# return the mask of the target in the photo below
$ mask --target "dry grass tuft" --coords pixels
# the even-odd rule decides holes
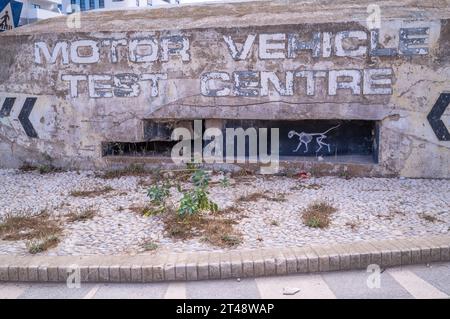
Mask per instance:
[[[72,223],[75,222],[85,221],[93,219],[95,217],[96,213],[94,209],[87,209],[79,213],[76,213],[72,212],[66,215],[68,221]]]
[[[305,189],[314,190],[318,190],[322,188],[322,185],[315,183],[311,183],[313,184],[300,184],[295,186],[290,189],[293,190],[301,190]]]
[[[11,241],[22,240],[30,240],[50,237],[54,235],[57,236],[63,231],[57,220],[50,219],[49,214],[45,213],[37,216],[28,217],[20,216],[14,216],[6,217],[4,221],[0,225],[0,239]]]
[[[59,238],[55,235],[51,235],[46,237],[35,240],[30,241],[26,244],[28,251],[32,254],[36,254],[57,246],[59,242]]]
[[[378,218],[390,221],[394,220],[397,217],[402,217],[406,215],[404,212],[397,210],[390,210],[388,214],[377,214],[376,217],[378,217]]]
[[[443,222],[443,221],[432,215],[425,213],[419,215],[422,219],[428,222],[434,223],[437,222]]]
[[[25,162],[19,167],[19,171],[24,172],[28,172],[38,170],[38,167],[31,164],[27,162]]]
[[[62,168],[56,167],[50,164],[43,165],[37,166],[31,164],[27,162],[25,162],[19,167],[19,171],[23,173],[25,173],[33,171],[37,171],[41,174],[60,173],[66,171]]]
[[[279,226],[280,225],[278,221],[274,220],[273,219],[270,223],[271,226]]]
[[[329,225],[331,220],[331,216],[337,209],[327,203],[322,201],[323,202],[316,202],[309,205],[302,213],[302,219],[304,224],[309,227],[316,228],[322,228],[320,229],[327,228]]]
[[[202,240],[216,246],[223,248],[228,248],[238,246],[242,241],[241,236],[238,232],[234,230],[233,226],[237,223],[231,219],[217,216],[197,215],[184,217],[180,217],[173,212],[167,212],[163,218],[165,229],[169,236],[176,239],[186,240],[195,237],[202,237]]]
[[[106,179],[114,179],[122,177],[131,176],[144,176],[151,175],[152,173],[144,168],[144,166],[135,164],[134,164],[122,169],[120,169],[110,170],[103,173],[96,174],[96,177]]]
[[[104,187],[99,189],[82,191],[76,190],[70,192],[70,195],[74,197],[91,197],[89,198],[101,196],[106,194],[114,190],[112,187],[108,186]]]
[[[286,201],[285,194],[281,193],[282,194],[275,194],[277,195],[273,197],[265,194],[263,193],[258,192],[243,196],[242,196],[237,199],[237,201],[242,203],[247,202],[255,202],[261,200],[265,200],[277,202],[282,202]]]

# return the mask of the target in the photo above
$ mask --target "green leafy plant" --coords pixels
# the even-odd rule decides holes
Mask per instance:
[[[180,202],[180,205],[178,209],[178,215],[182,217],[195,215],[199,210],[198,204],[195,198],[194,197],[192,192],[185,192]]]
[[[144,208],[143,215],[147,217],[152,215],[156,215],[162,213],[166,210],[166,200],[170,194],[170,190],[171,184],[165,181],[165,182],[154,185],[148,189],[147,194],[149,198],[152,205]]]
[[[207,188],[209,185],[210,179],[209,174],[204,171],[199,169],[194,172],[192,176],[192,181],[195,187],[203,188]]]
[[[147,194],[150,199],[151,203],[158,205],[159,205],[163,204],[165,200],[170,194],[170,185],[166,182],[165,183],[153,185],[153,186],[149,188]]]
[[[208,211],[213,212],[213,213],[218,211],[218,205],[212,201],[208,198],[208,193],[205,189],[199,188],[198,188],[194,190],[194,198],[196,201],[198,205],[199,210],[202,211]]]
[[[205,171],[201,170],[196,170],[193,174],[191,178],[194,185],[194,189],[189,191],[182,192],[183,196],[180,202],[180,205],[177,212],[180,217],[192,216],[202,211],[218,212],[218,205],[209,199],[207,190],[209,185],[210,177]]]
[[[220,180],[220,183],[223,188],[225,188],[229,186],[230,184],[229,178],[226,176],[224,176],[223,179]]]

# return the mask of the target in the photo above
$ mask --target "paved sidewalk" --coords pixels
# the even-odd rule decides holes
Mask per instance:
[[[57,283],[38,283],[32,284],[0,283],[0,299],[7,298],[19,299],[38,298],[48,298],[107,299],[111,298],[178,299],[247,298],[251,299],[270,298],[304,299],[323,298],[448,298],[450,294],[450,263],[438,263],[427,266],[423,265],[392,268],[384,271],[380,275],[379,288],[369,288],[367,284],[373,274],[362,270],[342,272],[333,272],[321,274],[309,274],[248,279],[212,280],[206,281],[135,284],[81,284],[80,288],[69,289],[65,284]],[[283,288],[296,288],[301,290],[294,295],[283,295]]]

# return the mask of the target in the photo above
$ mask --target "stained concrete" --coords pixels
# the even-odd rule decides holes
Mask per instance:
[[[139,142],[144,140],[144,119],[266,119],[270,120],[339,119],[343,120],[360,119],[377,121],[379,129],[378,145],[378,163],[366,164],[284,162],[283,167],[309,168],[315,165],[324,172],[335,173],[347,169],[355,171],[358,175],[450,178],[450,142],[434,131],[426,117],[442,94],[450,91],[450,61],[448,57],[450,42],[450,7],[448,1],[405,1],[380,1],[382,19],[379,31],[371,32],[366,24],[368,1],[318,1],[313,4],[307,2],[263,1],[142,10],[89,12],[81,15],[80,29],[69,28],[65,17],[49,20],[0,34],[0,43],[0,159],[2,167],[18,167],[26,162],[40,165],[49,163],[67,168],[88,169],[126,165],[132,162],[157,164],[171,160],[102,157],[102,142]],[[441,118],[444,126],[449,127],[449,111],[447,107]]]

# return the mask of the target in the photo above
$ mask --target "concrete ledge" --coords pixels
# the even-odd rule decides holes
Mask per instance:
[[[405,265],[419,264],[442,261],[450,261],[450,235],[392,240],[358,242],[349,244],[319,245],[279,249],[236,250],[225,252],[176,253],[128,256],[45,256],[0,256],[0,282],[65,282],[70,275],[79,271],[81,282],[154,282],[237,278],[347,270],[364,269],[371,264],[376,264],[383,268]]]

